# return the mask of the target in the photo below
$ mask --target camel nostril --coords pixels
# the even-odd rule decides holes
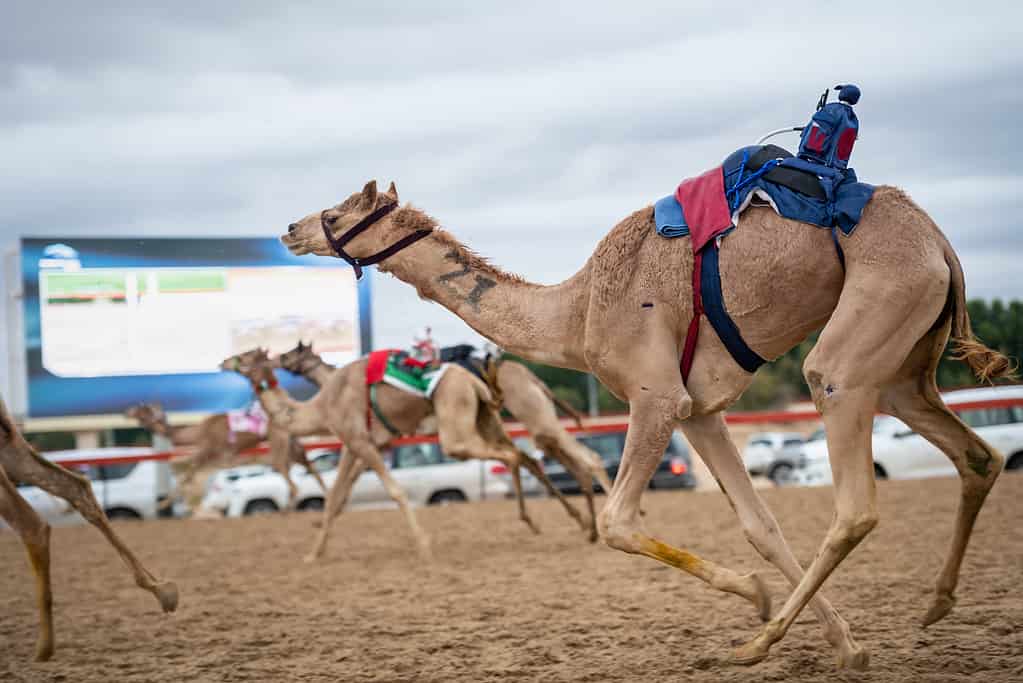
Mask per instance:
[[[294,232],[298,227],[298,223],[293,223],[289,224],[288,229],[289,234]]]

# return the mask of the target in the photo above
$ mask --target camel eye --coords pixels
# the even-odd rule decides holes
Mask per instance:
[[[336,222],[337,218],[337,216],[327,216],[325,220],[326,224],[331,226]]]

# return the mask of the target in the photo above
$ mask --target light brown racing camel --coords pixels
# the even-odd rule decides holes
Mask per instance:
[[[141,563],[115,532],[94,496],[89,480],[41,457],[19,432],[0,397],[0,516],[21,538],[26,548],[35,578],[40,627],[35,656],[37,661],[49,660],[55,651],[50,574],[50,527],[18,492],[14,483],[21,483],[38,487],[65,500],[102,533],[117,551],[134,576],[136,584],[154,595],[165,612],[174,612],[178,603],[178,590],[174,583],[157,579]]]
[[[686,386],[678,366],[693,309],[691,279],[694,258],[688,238],[665,240],[655,233],[652,206],[638,210],[612,229],[579,272],[560,284],[541,287],[499,270],[467,249],[420,209],[400,205],[395,187],[380,193],[373,181],[341,203],[292,223],[281,240],[293,253],[340,256],[357,267],[379,262],[380,269],[414,286],[420,296],[440,303],[503,349],[541,363],[591,371],[618,397],[630,403],[630,426],[619,474],[598,522],[603,539],[610,547],[650,557],[754,602],[767,622],[755,638],[735,651],[734,661],[748,665],[764,659],[808,603],[822,623],[826,639],[836,648],[839,666],[866,668],[869,654],[853,640],[846,622],[818,591],[827,577],[878,522],[871,448],[872,423],[876,410],[894,415],[941,449],[957,467],[963,485],[950,547],[923,624],[933,624],[952,610],[960,566],[977,515],[1005,460],[945,406],[936,387],[935,370],[951,331],[958,356],[983,381],[1012,374],[1008,358],[984,346],[972,333],[966,305],[963,273],[955,252],[936,224],[901,189],[878,186],[852,235],[838,234],[846,265],[839,263],[830,232],[777,216],[770,208],[751,207],[719,247],[724,304],[748,345],[763,358],[776,359],[817,329],[822,332],[804,364],[804,374],[825,426],[835,485],[835,514],[819,550],[804,574],[773,516],[754,489],[722,416],[753,379],[735,362],[705,318],[701,319],[694,364]],[[788,578],[794,590],[779,612],[771,619],[769,596],[756,574],[742,575],[648,535],[639,514],[640,499],[675,427],[679,426],[726,493],[753,547]]]
[[[126,416],[138,421],[144,429],[168,438],[175,448],[191,448],[196,452],[187,458],[186,469],[179,479],[174,490],[160,505],[165,507],[171,505],[179,492],[185,488],[202,468],[221,458],[235,458],[243,451],[256,447],[265,439],[258,434],[246,431],[232,433],[227,414],[214,414],[193,425],[171,427],[161,406],[154,403],[143,403],[126,410]],[[319,472],[313,468],[301,443],[282,429],[271,424],[265,438],[269,446],[271,467],[285,479],[289,490],[289,511],[298,501],[297,488],[291,478],[290,467],[292,463],[301,465],[312,475],[323,490],[328,490]],[[264,352],[248,352],[239,356],[244,363],[249,358],[252,362],[268,362]],[[257,353],[264,353],[261,361]]]
[[[527,512],[521,486],[520,467],[537,477],[551,495],[556,497],[585,531],[587,526],[581,515],[551,483],[538,463],[515,446],[505,431],[489,391],[483,382],[461,367],[451,365],[440,379],[430,400],[385,384],[377,385],[375,395],[376,408],[371,408],[369,390],[365,383],[367,358],[362,358],[335,370],[311,399],[303,402],[294,400],[278,384],[269,365],[239,367],[239,372],[249,378],[269,417],[294,436],[330,433],[343,443],[343,452],[335,481],[328,493],[318,537],[306,561],[311,562],[323,555],[332,523],[341,513],[356,479],[368,467],[376,473],[388,494],[398,505],[405,517],[424,559],[430,557],[429,539],[418,523],[405,493],[392,477],[380,452],[397,436],[412,433],[430,413],[436,413],[440,445],[446,454],[457,459],[494,460],[505,464],[511,474],[520,517],[535,534],[540,531]],[[389,427],[379,416],[384,414]]]
[[[580,414],[571,406],[557,398],[546,385],[527,367],[521,363],[504,358],[491,361],[487,369],[487,384],[493,396],[530,432],[537,447],[547,455],[555,459],[576,479],[585,497],[590,516],[590,541],[596,541],[598,537],[595,512],[593,478],[597,480],[606,492],[611,492],[611,483],[599,455],[575,439],[562,425],[557,416],[559,407],[573,418],[579,427],[583,426]],[[311,344],[299,342],[294,348],[279,355],[277,359],[278,366],[294,374],[301,375],[321,388],[335,369],[314,352]]]

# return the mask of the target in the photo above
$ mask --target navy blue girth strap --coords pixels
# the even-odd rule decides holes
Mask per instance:
[[[703,312],[734,360],[746,371],[752,373],[766,362],[745,343],[738,328],[725,309],[720,277],[718,244],[716,238],[706,245],[702,251],[702,260],[700,276]]]

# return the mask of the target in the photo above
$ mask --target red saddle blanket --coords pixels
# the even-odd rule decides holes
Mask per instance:
[[[366,373],[366,384],[371,385],[379,383],[383,381],[389,358],[394,353],[399,351],[395,349],[381,349],[372,352],[368,355]]]
[[[692,248],[694,253],[699,253],[704,246],[718,235],[732,226],[731,214],[725,194],[723,170],[721,166],[717,166],[696,177],[684,180],[678,187],[675,193],[676,199],[683,208],[685,221],[689,228]]]

